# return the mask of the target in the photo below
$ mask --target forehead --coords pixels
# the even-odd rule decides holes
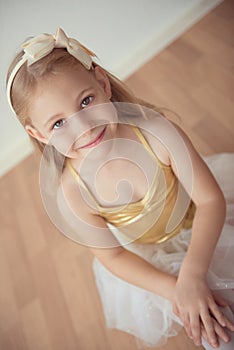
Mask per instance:
[[[51,74],[45,79],[41,79],[38,84],[35,95],[30,104],[29,111],[29,117],[33,120],[39,121],[37,119],[43,116],[47,117],[56,114],[65,113],[67,108],[73,103],[81,91],[96,86],[96,80],[93,73],[89,71],[82,66],[77,68],[79,69],[73,70],[67,69],[63,71],[56,72],[55,74]]]
[[[67,68],[48,75],[46,78],[42,78],[38,83],[37,90],[37,97],[41,96],[52,95],[56,93],[59,94],[59,93],[63,94],[64,91],[72,93],[72,88],[78,89],[81,88],[81,89],[88,84],[95,84],[95,80],[94,76],[91,71],[89,71],[80,65],[75,70]]]

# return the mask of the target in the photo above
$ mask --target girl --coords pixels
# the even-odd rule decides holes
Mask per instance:
[[[95,255],[93,267],[108,327],[113,327],[131,333],[141,340],[144,345],[159,346],[169,337],[177,334],[182,325],[197,346],[202,343],[206,348],[234,349],[234,320],[233,311],[234,299],[233,246],[234,242],[233,189],[232,179],[234,154],[215,155],[204,159],[197,153],[187,136],[178,126],[166,119],[160,110],[134,97],[121,82],[93,61],[94,54],[74,39],[70,38],[59,28],[56,35],[42,34],[22,44],[23,51],[18,54],[9,69],[7,80],[7,95],[10,106],[43,154],[41,173],[41,188],[45,206],[54,223],[70,238],[89,247]],[[53,182],[49,176],[48,168],[53,176]],[[50,194],[45,190],[49,183]]]

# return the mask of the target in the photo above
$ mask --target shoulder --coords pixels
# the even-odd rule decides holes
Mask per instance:
[[[143,132],[146,136],[147,140],[155,153],[160,157],[160,155],[164,156],[164,163],[170,165],[173,171],[180,179],[183,173],[187,171],[191,176],[195,166],[200,166],[203,161],[201,157],[194,146],[189,137],[182,127],[160,115],[145,121],[142,123],[143,129],[142,127]]]
[[[222,201],[222,194],[214,176],[209,168],[191,141],[189,137],[182,127],[179,126],[173,122],[162,117],[155,120],[150,120],[146,128],[157,138],[161,141],[168,153],[169,161],[173,171],[183,186],[192,198],[196,205],[206,202],[216,197],[221,198]]]
[[[156,115],[156,116],[147,120],[142,121],[138,126],[149,145],[160,161],[169,166],[171,165],[172,158],[174,158],[173,154],[187,151],[187,147],[191,148],[192,144],[189,138],[182,128],[173,122],[160,115]]]
[[[76,215],[78,214],[84,218],[89,217],[89,219],[91,215],[96,214],[95,207],[94,209],[92,205],[91,207],[85,197],[80,185],[79,184],[71,174],[68,168],[65,167],[61,178],[61,182],[59,190],[60,199],[63,203],[60,202],[61,206],[64,202],[71,212],[72,211]]]

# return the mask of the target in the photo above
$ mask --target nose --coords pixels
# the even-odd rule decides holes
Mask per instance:
[[[90,129],[86,131],[81,134],[81,138],[83,138],[91,136],[93,132],[92,128],[90,128]]]
[[[93,132],[93,129],[91,128],[87,130],[87,128],[83,133],[82,131],[78,133],[80,134],[76,136],[78,136],[76,140],[77,141],[80,143],[87,141],[89,141],[92,136]]]
[[[94,130],[90,128],[91,129],[84,131],[86,132],[79,132],[78,138],[77,136],[74,146],[76,147],[74,148],[79,147],[80,147],[85,145],[92,141],[93,136],[95,133],[95,131]]]

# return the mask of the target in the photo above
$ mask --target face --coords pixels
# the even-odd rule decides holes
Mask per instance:
[[[31,136],[46,144],[51,144],[61,153],[71,158],[77,158],[85,156],[87,154],[103,141],[112,139],[116,132],[116,117],[113,106],[110,102],[111,94],[111,89],[109,80],[106,74],[100,67],[95,67],[94,71],[88,71],[80,64],[76,70],[67,70],[50,77],[40,83],[28,112],[32,125],[26,125],[25,129]]]

